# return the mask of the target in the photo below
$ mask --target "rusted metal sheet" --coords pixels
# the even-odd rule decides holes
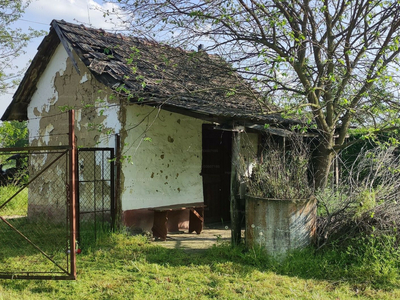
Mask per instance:
[[[283,254],[287,251],[304,247],[313,242],[315,238],[316,228],[316,199],[298,201],[257,198],[248,196],[246,198],[246,245],[249,247],[262,247],[269,253],[273,255],[279,254]]]

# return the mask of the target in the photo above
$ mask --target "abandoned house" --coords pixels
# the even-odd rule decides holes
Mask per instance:
[[[165,223],[168,215],[168,230],[189,228],[189,219],[193,217],[205,222],[230,222],[231,187],[233,162],[232,155],[235,151],[235,136],[241,135],[240,143],[236,150],[249,157],[258,153],[262,134],[267,130],[279,135],[293,121],[282,119],[279,115],[270,113],[267,107],[260,104],[257,93],[220,58],[200,50],[188,51],[144,39],[124,36],[53,19],[49,34],[44,38],[11,103],[2,117],[2,121],[19,120],[28,120],[30,146],[58,145],[65,144],[66,120],[62,118],[61,110],[73,108],[75,113],[77,145],[83,147],[119,147],[121,162],[116,175],[119,179],[115,188],[118,192],[116,201],[122,225],[149,231],[156,222],[155,218],[161,218],[161,225]],[[79,167],[84,169],[86,161],[79,161]],[[44,201],[50,201],[51,197],[43,197]],[[121,142],[117,145],[116,134]],[[194,231],[198,230],[194,221]]]

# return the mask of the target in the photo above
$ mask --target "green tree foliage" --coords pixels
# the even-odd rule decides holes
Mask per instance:
[[[11,121],[9,122],[4,122],[0,124],[0,147],[23,147],[28,145],[28,131],[26,122]]]
[[[15,58],[24,53],[23,48],[27,46],[28,42],[33,38],[43,34],[41,31],[37,31],[30,28],[28,32],[23,32],[20,28],[16,28],[14,25],[22,16],[26,7],[29,5],[30,1],[18,0],[0,0],[0,93],[5,91],[9,87],[13,86],[23,70],[17,70],[14,63]]]
[[[284,117],[306,117],[309,124],[316,126],[320,136],[315,152],[314,161],[315,182],[317,187],[325,187],[334,155],[346,146],[346,137],[351,126],[367,127],[374,133],[391,130],[399,125],[398,80],[398,60],[400,37],[400,2],[392,0],[291,0],[287,1],[275,0],[270,1],[250,0],[112,0],[131,16],[131,29],[136,34],[156,34],[158,38],[164,38],[168,43],[192,48],[200,42],[205,44],[205,50],[219,55],[229,62],[260,91],[260,102],[279,104]]]

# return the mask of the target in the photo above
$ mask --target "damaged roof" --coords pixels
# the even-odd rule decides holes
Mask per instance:
[[[50,32],[44,39],[38,48],[38,52],[33,60],[13,98],[12,102],[2,117],[2,120],[27,120],[27,107],[34,92],[39,79],[56,48],[61,42],[72,61],[76,70],[81,73],[72,53],[73,50],[92,73],[96,79],[117,92],[127,97],[130,102],[152,105],[161,105],[165,109],[200,118],[216,121],[241,121],[259,123],[289,124],[295,121],[281,118],[278,114],[272,114],[268,106],[262,105],[259,99],[260,95],[223,60],[219,56],[210,55],[203,51],[189,51],[144,39],[125,36],[62,21],[52,20]]]

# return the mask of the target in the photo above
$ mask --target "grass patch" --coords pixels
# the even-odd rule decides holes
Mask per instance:
[[[29,220],[28,217],[19,217],[6,219],[11,226],[0,220],[0,237],[2,242],[0,248],[0,272],[12,273],[13,272],[63,272],[57,267],[47,258],[38,251],[35,246],[39,247],[43,251],[54,261],[64,269],[68,268],[67,256],[68,244],[68,230],[65,224],[60,223],[56,224],[37,220]],[[27,238],[31,243],[26,240]]]
[[[203,252],[187,252],[177,249],[167,249],[151,243],[144,236],[133,236],[117,233],[106,236],[101,236],[97,242],[87,246],[77,259],[78,280],[67,282],[50,281],[0,280],[0,299],[164,299],[385,299],[400,299],[399,276],[392,273],[371,276],[371,272],[366,272],[365,268],[370,264],[373,272],[388,265],[385,261],[378,265],[382,258],[375,252],[376,257],[366,256],[381,248],[383,243],[366,245],[364,249],[355,246],[346,250],[331,249],[316,253],[311,249],[293,252],[284,260],[277,261],[257,250],[248,251],[240,247],[233,249],[227,244],[217,246]],[[399,266],[397,257],[394,257],[389,269],[398,271]]]
[[[4,207],[0,209],[0,216],[26,216],[28,209],[28,188],[25,188],[14,198],[10,201],[6,203]],[[21,188],[20,186],[10,185],[0,187],[0,207]]]

